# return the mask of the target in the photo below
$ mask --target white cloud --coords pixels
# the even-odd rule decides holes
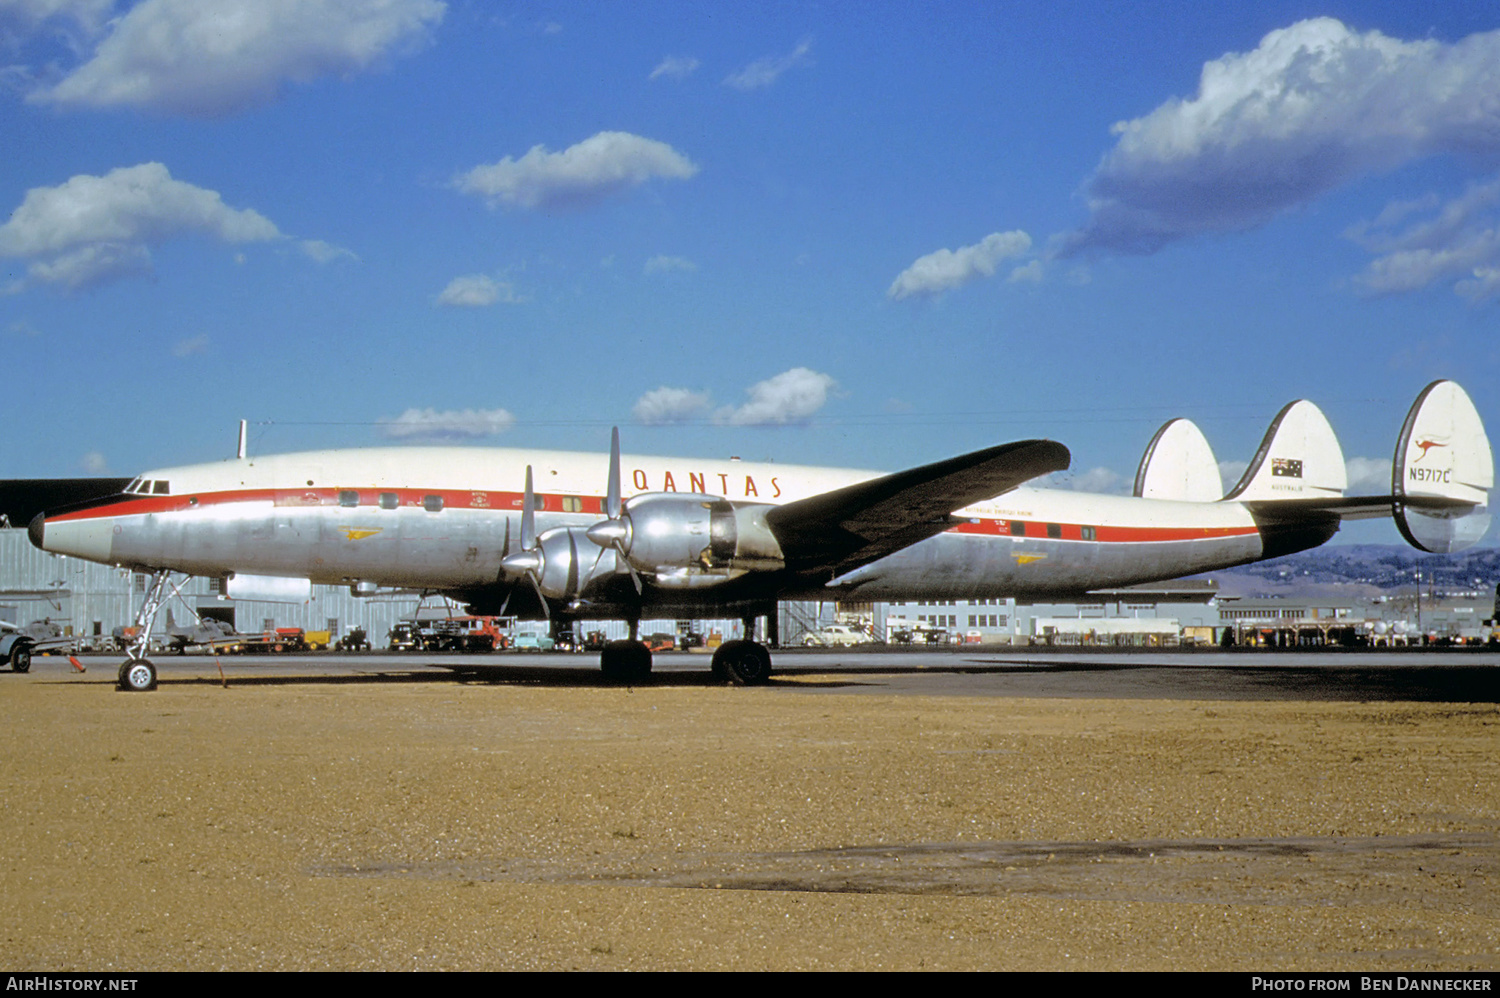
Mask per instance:
[[[632,411],[635,418],[645,425],[663,425],[691,420],[700,416],[708,410],[712,403],[709,393],[663,386],[646,393],[635,404]]]
[[[298,245],[305,255],[319,263],[327,263],[341,259],[347,259],[358,262],[360,258],[350,250],[326,242],[322,240],[302,240]]]
[[[693,57],[680,57],[670,56],[663,59],[653,70],[649,75],[649,79],[653,80],[664,77],[675,79],[683,79],[695,72],[700,66],[700,61]]]
[[[959,287],[977,278],[992,276],[1002,260],[1023,254],[1031,247],[1031,240],[1027,233],[1018,230],[1004,233],[992,233],[978,243],[955,250],[941,249],[919,258],[898,276],[887,291],[887,296],[896,301],[912,297],[934,296]]]
[[[1461,295],[1477,302],[1486,300],[1500,296],[1500,267],[1476,267],[1469,279],[1459,281],[1455,286],[1455,290]]]
[[[44,22],[53,21],[52,26],[62,26],[60,22],[66,22],[66,27],[77,29],[86,37],[96,36],[105,26],[114,5],[114,0],[0,0],[0,39],[9,30],[26,36],[36,31]]]
[[[1392,459],[1366,458],[1355,457],[1346,459],[1347,494],[1356,495],[1386,495],[1390,493],[1392,482]]]
[[[766,88],[774,84],[781,75],[790,69],[810,62],[811,39],[803,39],[792,52],[785,56],[761,58],[725,78],[724,84],[743,91]]]
[[[825,405],[831,391],[838,387],[833,377],[800,366],[753,385],[747,390],[750,400],[739,408],[725,407],[715,414],[716,421],[732,425],[759,426],[805,423]]]
[[[643,269],[644,274],[651,274],[675,271],[696,271],[698,266],[691,261],[683,257],[659,255],[648,260]]]
[[[104,176],[78,175],[56,187],[31,189],[0,231],[0,256],[30,259],[29,274],[32,281],[79,288],[151,272],[150,246],[181,236],[205,235],[230,244],[272,240],[282,236],[275,225],[253,210],[229,208],[218,193],[173,179],[161,163],[148,163],[114,170]]]
[[[478,166],[457,178],[454,185],[464,193],[482,196],[492,206],[553,210],[587,206],[626,189],[655,178],[688,179],[698,173],[698,167],[667,144],[624,132],[601,132],[557,154],[538,144],[518,160],[508,156],[495,164]]]
[[[172,348],[171,352],[175,357],[184,358],[206,352],[211,339],[205,334],[200,335],[178,341]]]
[[[1500,176],[1471,186],[1463,195],[1442,205],[1433,197],[1388,205],[1375,220],[1354,225],[1345,235],[1365,248],[1379,254],[1355,281],[1375,294],[1414,291],[1442,281],[1453,281],[1457,293],[1476,299],[1488,297],[1494,286],[1483,277],[1500,262]]]
[[[79,463],[81,468],[88,473],[97,475],[106,473],[108,469],[108,464],[104,455],[98,451],[92,451],[83,455]]]
[[[109,31],[88,61],[50,88],[33,94],[33,100],[94,107],[133,106],[199,116],[225,115],[273,99],[286,81],[304,83],[326,75],[346,75],[365,69],[391,53],[402,53],[422,43],[444,14],[446,5],[436,0],[178,0],[145,0],[111,23]]]
[[[1360,33],[1331,18],[1316,18],[1269,33],[1251,53],[1231,53],[1204,65],[1196,97],[1166,102],[1146,116],[1115,125],[1118,141],[1086,184],[1091,220],[1068,240],[1067,251],[1152,252],[1173,241],[1206,232],[1239,230],[1261,224],[1280,212],[1312,200],[1357,176],[1434,154],[1495,155],[1500,142],[1500,30],[1473,35],[1451,45],[1432,40],[1402,41],[1375,31]]]
[[[1218,468],[1224,493],[1227,495],[1239,482],[1249,467],[1248,461],[1227,460],[1218,462]]]
[[[448,440],[471,439],[500,434],[511,427],[516,418],[505,409],[479,410],[474,409],[442,411],[411,408],[395,418],[381,421],[381,433],[388,438],[404,440]]]
[[[459,307],[483,307],[502,302],[509,304],[521,303],[522,299],[515,294],[513,287],[508,282],[498,281],[484,274],[456,276],[437,297],[435,303],[440,306]]]
[[[1007,283],[1040,283],[1044,276],[1043,266],[1041,260],[1033,259],[1024,265],[1014,268],[1007,279]]]
[[[723,425],[746,426],[767,426],[805,423],[824,407],[837,384],[833,377],[798,366],[747,388],[748,401],[740,407],[724,406],[711,413],[713,422]],[[634,406],[633,413],[637,420],[648,425],[663,425],[701,418],[713,407],[710,392],[663,386],[643,395]]]

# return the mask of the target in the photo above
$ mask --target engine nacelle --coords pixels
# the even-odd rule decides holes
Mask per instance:
[[[540,556],[540,564],[535,573],[539,588],[549,599],[570,601],[581,597],[596,580],[613,578],[618,568],[618,556],[613,550],[602,548],[589,538],[582,527],[560,527],[545,531],[537,537],[537,552]]]
[[[776,570],[785,567],[784,556],[764,517],[769,505],[738,503],[710,495],[687,493],[651,493],[634,496],[625,505],[621,518],[628,527],[619,544],[631,566],[653,576],[658,585],[670,588],[694,588],[719,584],[752,571]]]

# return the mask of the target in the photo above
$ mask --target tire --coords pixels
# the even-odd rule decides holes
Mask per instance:
[[[652,654],[649,648],[641,642],[624,640],[607,643],[601,654],[601,670],[608,681],[636,684],[644,682],[650,678],[652,665]]]
[[[15,673],[25,673],[29,671],[31,664],[31,645],[23,641],[19,641],[12,649],[10,655],[10,664]]]
[[[723,644],[714,655],[712,666],[715,675],[723,677],[733,684],[743,686],[768,684],[772,671],[771,657],[768,649],[756,642],[745,640],[735,640]]]
[[[127,692],[145,692],[157,689],[157,673],[153,664],[144,658],[136,660],[128,660],[121,665],[118,676],[118,689]]]

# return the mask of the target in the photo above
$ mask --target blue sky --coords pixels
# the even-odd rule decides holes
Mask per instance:
[[[1356,477],[1379,478],[1411,398],[1438,376],[1463,382],[1492,428],[1500,423],[1500,7],[1469,3],[946,3],[574,3],[0,0],[0,375],[6,415],[0,477],[115,473],[230,456],[238,418],[253,420],[252,447],[264,451],[427,441],[602,450],[617,423],[630,450],[884,468],[908,466],[1008,439],[1046,435],[1074,450],[1073,484],[1125,490],[1148,438],[1169,417],[1194,418],[1232,475],[1284,402],[1309,397],[1328,412]]]

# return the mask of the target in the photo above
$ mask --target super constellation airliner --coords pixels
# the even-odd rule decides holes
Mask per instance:
[[[1482,422],[1467,394],[1453,382],[1439,380],[1420,393],[1399,433],[1389,494],[1348,496],[1344,457],[1326,417],[1309,401],[1293,402],[1276,417],[1241,481],[1221,497],[1217,464],[1200,431],[1186,419],[1169,422],[1150,442],[1129,497],[1027,487],[1026,482],[1069,466],[1069,450],[1048,439],[1007,443],[897,473],[623,455],[616,430],[608,456],[528,450],[412,447],[246,456],[222,462],[147,471],[118,493],[40,513],[29,523],[30,539],[44,550],[154,574],[120,678],[121,689],[153,689],[156,671],[144,654],[151,623],[170,593],[171,573],[218,576],[230,598],[306,599],[313,583],[347,585],[357,594],[392,588],[447,594],[482,612],[559,620],[620,619],[630,622],[630,639],[609,644],[600,665],[610,677],[636,681],[650,672],[651,653],[635,636],[642,617],[740,616],[748,638],[725,643],[711,659],[714,672],[738,684],[764,683],[772,671],[770,652],[752,636],[754,620],[788,599],[881,600],[1071,597],[1271,558],[1322,544],[1349,518],[1392,516],[1406,541],[1427,552],[1454,552],[1475,543],[1488,528],[1494,462]]]

